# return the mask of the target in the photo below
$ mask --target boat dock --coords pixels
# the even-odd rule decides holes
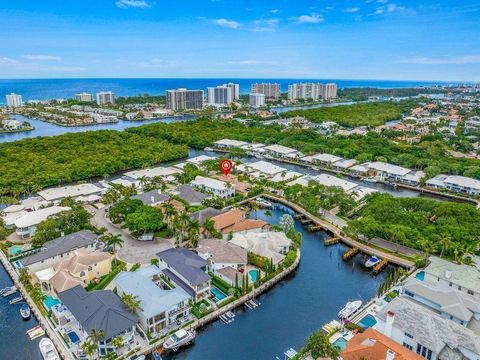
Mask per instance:
[[[346,261],[350,260],[352,258],[358,253],[359,253],[360,249],[356,247],[353,247],[346,251],[342,256],[343,260]]]
[[[325,239],[324,241],[324,245],[328,246],[333,245],[339,243],[340,239],[340,237],[336,236],[334,237]]]
[[[376,275],[382,271],[382,270],[386,268],[388,264],[388,260],[384,259],[382,259],[379,263],[375,265],[373,269],[373,273]]]
[[[323,227],[320,225],[316,225],[316,224],[314,225],[310,225],[308,228],[310,232],[315,232],[323,230]]]

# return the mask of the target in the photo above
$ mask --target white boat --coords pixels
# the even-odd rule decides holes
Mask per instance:
[[[361,300],[357,300],[357,301],[348,302],[344,308],[342,308],[338,314],[339,319],[343,319],[347,318],[355,312],[362,306],[362,302]]]
[[[164,349],[176,351],[182,346],[190,344],[195,338],[196,336],[196,332],[192,330],[190,330],[180,329],[167,339],[163,345]]]
[[[25,319],[25,320],[29,318],[31,314],[31,310],[29,306],[27,304],[23,304],[20,309],[20,313],[23,319]]]
[[[37,326],[27,331],[27,335],[29,336],[31,340],[33,340],[44,335],[46,333],[40,325],[37,325]]]
[[[39,345],[40,351],[44,360],[60,360],[60,357],[52,341],[48,338],[43,338],[42,340],[41,338]]]
[[[23,301],[23,297],[21,296],[17,296],[19,297],[16,297],[10,300],[9,303],[10,304],[15,304],[19,302]]]
[[[372,256],[365,262],[364,266],[367,268],[371,268],[373,267],[381,261],[378,257],[374,256]]]
[[[376,183],[379,181],[377,180],[373,177],[366,177],[368,178],[364,178],[363,181],[369,183]]]
[[[219,316],[219,317],[223,323],[228,324],[232,322],[234,320],[230,318],[227,315],[223,314]]]
[[[162,360],[162,358],[160,354],[157,350],[156,350],[152,352],[152,356],[154,360]]]
[[[16,286],[9,286],[11,287],[7,287],[1,290],[0,289],[0,294],[4,297],[6,297],[13,294],[17,292],[17,290]]]
[[[262,198],[258,197],[260,198],[255,199],[255,201],[260,207],[265,208],[271,208],[273,207],[272,203],[267,201]]]

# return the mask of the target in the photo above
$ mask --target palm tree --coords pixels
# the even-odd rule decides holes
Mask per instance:
[[[103,338],[104,340],[104,335],[105,335],[103,330],[92,329],[91,334],[90,332],[89,338],[92,342],[98,346],[99,340],[100,342]]]
[[[170,200],[164,204],[164,214],[165,220],[167,223],[168,228],[171,230],[172,228],[172,221],[173,217],[177,214],[177,212],[175,208],[171,202],[171,200]]]
[[[138,179],[139,181],[139,185],[143,188],[148,184],[149,180],[146,176],[142,176]]]
[[[442,258],[444,253],[448,253],[452,245],[451,236],[447,234],[443,234],[440,236],[439,243],[441,247],[440,258]]]
[[[256,201],[252,201],[251,203],[251,207],[252,211],[255,211],[255,219],[258,219],[258,213],[257,213],[260,208],[260,206]]]
[[[119,355],[118,353],[121,348],[122,348],[124,341],[123,337],[120,335],[111,340],[111,344],[115,349],[117,356]]]
[[[188,237],[191,243],[192,247],[192,248],[196,248],[198,244],[199,237],[200,231],[200,225],[198,221],[197,220],[193,220],[189,218],[188,225]]]
[[[117,247],[121,248],[124,242],[120,234],[116,234],[116,235],[109,233],[102,237],[102,239],[107,246],[112,246],[114,254],[114,259],[116,265],[117,262]]]
[[[215,222],[210,218],[206,220],[203,225],[204,230],[208,235],[208,237],[214,237],[215,232],[217,231],[215,228]]]
[[[43,293],[39,287],[32,287],[31,292],[31,296],[34,302],[38,304],[39,303],[41,303],[46,300],[47,296]]]
[[[124,293],[121,297],[122,302],[123,302],[131,313],[133,313],[137,311],[137,310],[141,310],[140,303],[142,302],[137,298],[139,297],[132,294],[130,294]]]
[[[82,351],[90,358],[88,359],[93,359],[93,355],[97,352],[98,348],[98,343],[94,343],[90,341],[85,341],[82,345]]]

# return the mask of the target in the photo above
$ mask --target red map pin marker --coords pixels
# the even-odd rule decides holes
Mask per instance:
[[[229,173],[232,169],[232,161],[228,159],[225,159],[221,161],[220,166],[221,170],[225,176],[228,176]]]

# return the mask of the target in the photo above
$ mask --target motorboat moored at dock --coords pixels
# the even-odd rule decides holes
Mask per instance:
[[[19,297],[16,297],[10,300],[9,303],[9,304],[13,305],[11,304],[15,304],[19,302],[23,301],[23,297],[21,296],[17,296]]]
[[[364,264],[365,267],[368,268],[372,268],[376,265],[381,261],[378,257],[374,256],[371,256]]]
[[[0,290],[0,295],[3,295],[1,296],[6,297],[13,294],[17,292],[17,290],[16,286],[9,286],[11,287],[6,287]]]
[[[347,302],[347,303],[344,308],[343,308],[339,311],[338,316],[341,319],[345,319],[347,318],[358,310],[362,305],[362,301],[360,300],[355,300],[357,301]]]
[[[23,319],[26,320],[30,318],[31,314],[31,310],[28,304],[23,304],[20,309],[20,313]]]
[[[60,357],[51,339],[47,338],[44,338],[40,340],[39,347],[41,353],[44,360],[60,360]]]
[[[196,333],[194,330],[190,330],[180,329],[167,339],[163,345],[164,349],[176,351],[182,346],[188,345],[189,344],[194,341],[195,337],[196,337]]]

